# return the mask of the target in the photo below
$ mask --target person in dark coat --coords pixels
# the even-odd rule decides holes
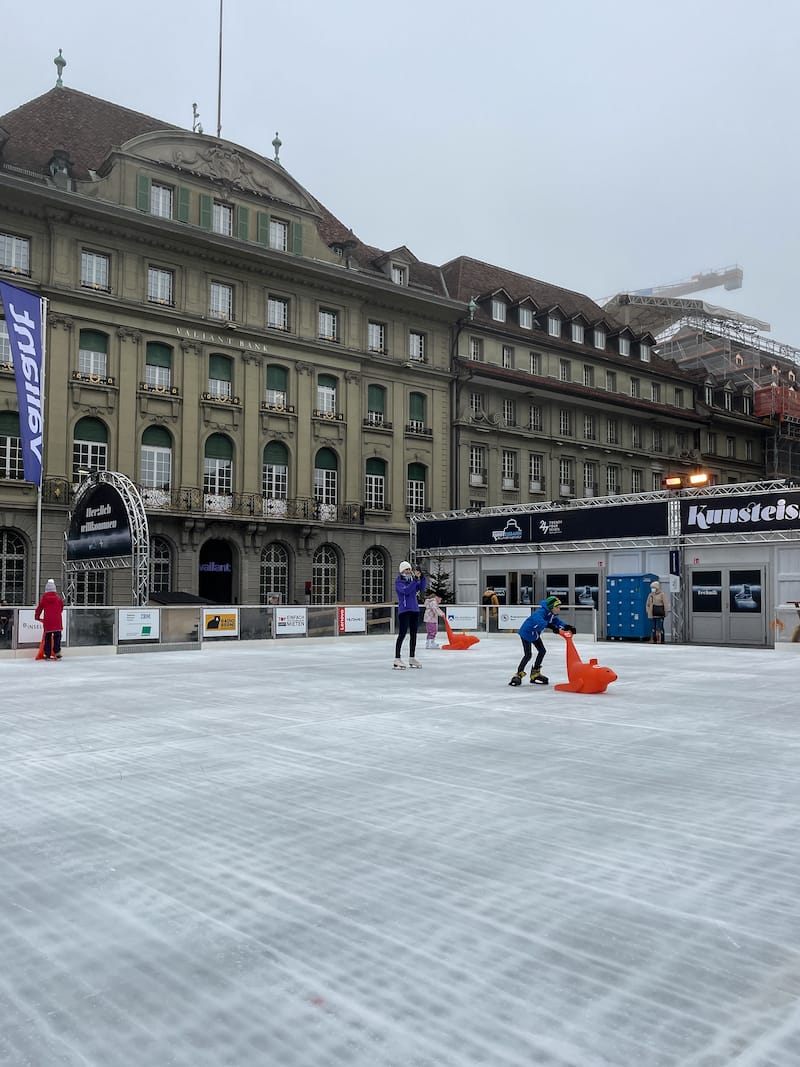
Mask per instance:
[[[417,594],[427,588],[427,579],[419,569],[412,572],[411,564],[407,561],[402,561],[399,565],[399,572],[395,584],[398,601],[398,631],[395,647],[395,656],[393,668],[397,670],[405,669],[406,665],[401,659],[401,648],[406,635],[409,634],[409,667],[420,668],[421,664],[415,657],[417,631],[419,622],[419,606]]]
[[[44,634],[43,656],[45,660],[62,658],[61,648],[64,602],[57,592],[54,579],[49,579],[46,584],[45,591],[38,604],[35,611],[35,619],[43,622]]]
[[[575,628],[570,624],[562,623],[558,617],[561,602],[556,596],[550,596],[540,602],[539,606],[525,621],[518,631],[523,647],[523,656],[509,685],[519,686],[525,675],[525,668],[532,655],[532,646],[536,646],[537,654],[530,676],[530,683],[549,684],[549,679],[541,673],[541,667],[546,651],[541,635],[545,629],[551,629],[555,632],[563,631],[575,633]]]

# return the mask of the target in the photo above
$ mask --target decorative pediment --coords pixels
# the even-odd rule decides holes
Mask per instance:
[[[167,133],[159,132],[143,135],[133,139],[124,146],[125,151],[144,159],[217,182],[223,187],[274,199],[315,214],[321,212],[317,202],[277,164],[236,145],[194,133]]]

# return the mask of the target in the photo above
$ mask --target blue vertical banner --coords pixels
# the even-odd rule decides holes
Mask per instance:
[[[41,487],[44,426],[43,393],[43,356],[42,301],[38,295],[0,281],[0,298],[5,310],[5,316],[17,386],[24,479]]]

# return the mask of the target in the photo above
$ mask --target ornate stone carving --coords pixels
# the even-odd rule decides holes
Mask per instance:
[[[48,315],[47,322],[49,326],[62,328],[66,331],[72,331],[74,324],[74,320],[71,316],[58,313]]]
[[[201,355],[201,346],[194,342],[185,340],[182,341],[180,346],[182,351],[186,354],[191,353],[197,355]]]
[[[314,365],[310,363],[302,361],[298,361],[295,363],[295,367],[298,373],[303,373],[311,375],[314,370]]]
[[[266,179],[266,174],[256,174],[255,170],[238,151],[213,145],[208,148],[191,152],[180,149],[174,150],[172,161],[175,166],[228,183],[232,186],[262,194],[272,194],[271,184]]]
[[[344,376],[345,381],[349,383],[355,383],[361,381],[361,376],[359,373],[352,371],[345,371]]]
[[[117,328],[117,335],[122,341],[129,340],[133,341],[138,345],[142,339],[142,332],[139,330],[131,327],[121,326]]]

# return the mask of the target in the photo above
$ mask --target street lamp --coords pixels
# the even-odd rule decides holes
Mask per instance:
[[[670,551],[671,640],[675,644],[682,641],[684,632],[685,612],[683,593],[685,575],[684,560],[684,541],[681,522],[681,502],[684,490],[701,488],[709,483],[710,477],[707,471],[699,470],[688,474],[667,476],[662,479],[662,487],[675,492],[675,498],[668,500],[667,516]]]

